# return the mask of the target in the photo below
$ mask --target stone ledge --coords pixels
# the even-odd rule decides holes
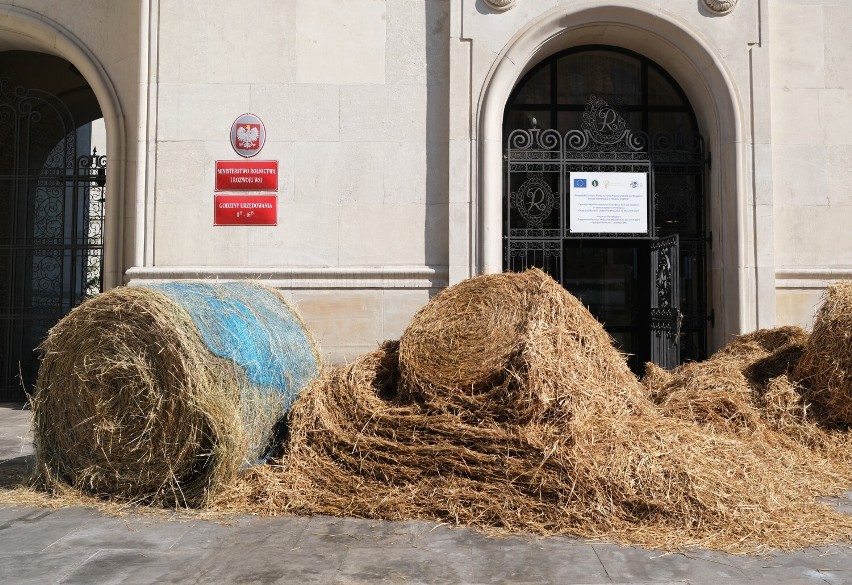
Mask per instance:
[[[361,267],[301,268],[258,267],[181,266],[177,267],[136,267],[128,269],[125,274],[125,282],[129,285],[142,285],[177,280],[217,280],[222,281],[255,280],[262,281],[269,286],[282,289],[432,289],[448,287],[448,266]]]
[[[803,267],[801,268],[789,268],[776,270],[776,276],[775,280],[777,289],[824,289],[832,283],[841,280],[852,280],[852,267]]]

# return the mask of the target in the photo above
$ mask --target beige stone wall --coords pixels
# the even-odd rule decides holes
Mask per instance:
[[[133,120],[137,116],[139,87],[140,9],[141,0],[86,0],[82,2],[72,2],[61,0],[0,0],[0,6],[15,6],[57,24],[78,39],[95,57],[108,74],[110,80],[116,91],[122,111]],[[127,128],[129,145],[136,141],[135,129],[131,123]]]
[[[448,247],[447,224],[449,0],[280,0],[179,2],[160,0],[154,35],[157,51],[155,146],[147,211],[148,242],[144,262],[127,272],[131,283],[174,278],[256,278],[280,288],[294,300],[329,360],[340,362],[370,350],[384,339],[398,337],[411,317],[446,280]],[[213,225],[214,161],[239,159],[228,142],[233,119],[246,111],[258,115],[266,125],[267,141],[257,159],[279,160],[278,225],[273,227],[229,227]]]
[[[512,9],[497,13],[482,0],[209,0],[87,0],[83,3],[52,0],[0,1],[60,25],[93,56],[113,89],[121,116],[123,149],[110,148],[110,157],[122,157],[123,216],[112,223],[112,245],[129,282],[182,278],[256,278],[282,288],[299,306],[332,360],[348,359],[400,334],[411,315],[445,284],[499,267],[500,221],[492,206],[500,194],[500,117],[507,92],[526,69],[560,48],[587,43],[613,44],[641,52],[667,69],[688,92],[714,160],[707,177],[713,247],[711,253],[711,304],[718,318],[712,344],[721,346],[731,335],[759,327],[791,323],[807,325],[823,288],[835,279],[852,277],[852,231],[847,226],[852,208],[852,103],[852,4],[843,0],[741,0],[728,16],[709,12],[702,1],[624,0],[518,0]],[[279,225],[274,227],[213,227],[214,160],[238,158],[227,141],[231,122],[244,111],[263,118],[269,139],[259,158],[280,160]]]
[[[769,13],[771,52],[771,77],[775,212],[775,240],[778,290],[777,317],[779,324],[810,325],[823,288],[834,280],[852,278],[852,116],[852,37],[849,33],[852,22],[852,3],[840,0],[771,0]]]
[[[156,177],[152,266],[335,267],[445,267],[447,263],[447,52],[448,2],[439,0],[266,0],[246,3],[223,0],[207,0],[202,3],[164,2],[160,4]],[[213,227],[214,160],[237,158],[228,141],[232,121],[245,111],[258,115],[266,123],[267,143],[257,158],[280,161],[279,225],[275,227]]]
[[[378,342],[388,339],[399,339],[412,316],[427,303],[429,299],[439,289],[403,290],[371,290],[333,289],[329,290],[302,290],[292,291],[289,296],[298,308],[321,348],[324,358],[331,363],[341,363],[351,361],[357,357],[376,348]]]
[[[397,332],[433,291],[467,276],[500,269],[501,116],[507,93],[526,69],[560,48],[589,43],[611,44],[633,49],[659,62],[684,87],[695,109],[714,162],[707,179],[714,247],[710,259],[710,304],[718,316],[712,344],[721,345],[734,334],[775,323],[774,186],[768,39],[764,39],[769,0],[743,2],[728,16],[713,15],[702,2],[664,2],[660,0],[519,0],[513,9],[497,14],[482,0],[260,0],[248,4],[222,0],[190,3],[157,1],[154,156],[149,160],[145,260],[128,271],[131,281],[180,277],[261,278],[289,292],[320,336],[327,354],[341,360]],[[227,139],[232,119],[248,110],[265,120],[268,140],[260,157],[281,161],[278,227],[213,227],[214,160],[235,158]]]

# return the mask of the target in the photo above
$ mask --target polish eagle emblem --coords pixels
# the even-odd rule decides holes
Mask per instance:
[[[257,147],[257,143],[260,135],[260,128],[258,124],[243,124],[238,127],[237,132],[237,141],[240,148],[245,149],[253,149]]]

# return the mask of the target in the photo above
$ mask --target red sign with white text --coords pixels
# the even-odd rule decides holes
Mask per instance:
[[[232,161],[216,160],[216,191],[278,191],[278,160],[265,161],[261,160],[236,160]]]
[[[259,225],[272,226],[277,225],[277,195],[215,195],[214,225],[221,226],[246,225]]]

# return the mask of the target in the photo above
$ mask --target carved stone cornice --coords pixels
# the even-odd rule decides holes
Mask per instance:
[[[716,14],[723,15],[730,13],[736,7],[738,0],[703,0],[707,8]]]
[[[494,10],[499,11],[505,11],[510,9],[515,6],[517,0],[484,0],[485,4]]]

